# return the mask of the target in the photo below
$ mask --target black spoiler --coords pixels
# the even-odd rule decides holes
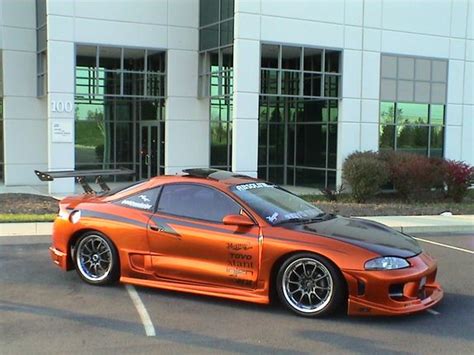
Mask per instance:
[[[84,190],[85,194],[94,194],[95,192],[90,186],[88,182],[86,181],[86,177],[95,177],[95,183],[99,184],[103,192],[110,191],[110,189],[103,179],[104,175],[105,176],[132,175],[136,173],[132,170],[128,169],[110,169],[106,170],[89,170],[71,171],[73,170],[65,171],[48,171],[44,172],[36,170],[35,171],[36,176],[42,181],[52,181],[58,178],[75,178],[80,183]]]

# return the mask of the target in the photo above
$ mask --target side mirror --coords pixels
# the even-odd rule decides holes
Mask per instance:
[[[223,218],[223,223],[226,225],[233,225],[237,226],[246,227],[252,226],[255,224],[248,216],[244,215],[228,215]]]

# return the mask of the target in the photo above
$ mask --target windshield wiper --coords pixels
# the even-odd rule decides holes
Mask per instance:
[[[320,213],[314,217],[310,218],[292,218],[284,220],[281,221],[274,224],[273,223],[274,226],[279,225],[290,223],[309,223],[322,220],[326,213],[322,212]]]

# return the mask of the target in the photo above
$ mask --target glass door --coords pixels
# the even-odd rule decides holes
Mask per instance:
[[[139,157],[140,167],[140,179],[147,179],[159,175],[159,169],[160,163],[159,159],[161,155],[160,152],[161,146],[159,136],[159,122],[152,121],[154,122],[140,122],[140,135],[139,139],[140,145]]]

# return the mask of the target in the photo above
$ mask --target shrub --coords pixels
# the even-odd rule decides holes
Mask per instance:
[[[447,196],[452,198],[456,202],[461,202],[466,195],[472,179],[474,174],[474,168],[463,162],[451,160],[447,160],[445,164],[446,164],[445,175],[444,177],[447,188]]]
[[[343,179],[348,182],[351,187],[353,198],[358,202],[363,202],[380,191],[380,187],[388,181],[389,177],[387,166],[385,162],[380,159],[378,154],[371,151],[365,152],[355,152],[348,156],[344,162],[342,167]]]
[[[443,160],[441,160],[420,155],[400,152],[387,152],[383,154],[383,158],[388,164],[390,175],[390,180],[397,191],[403,198],[410,199],[417,197],[421,197],[430,193],[433,188],[439,188],[443,186],[444,166]]]

